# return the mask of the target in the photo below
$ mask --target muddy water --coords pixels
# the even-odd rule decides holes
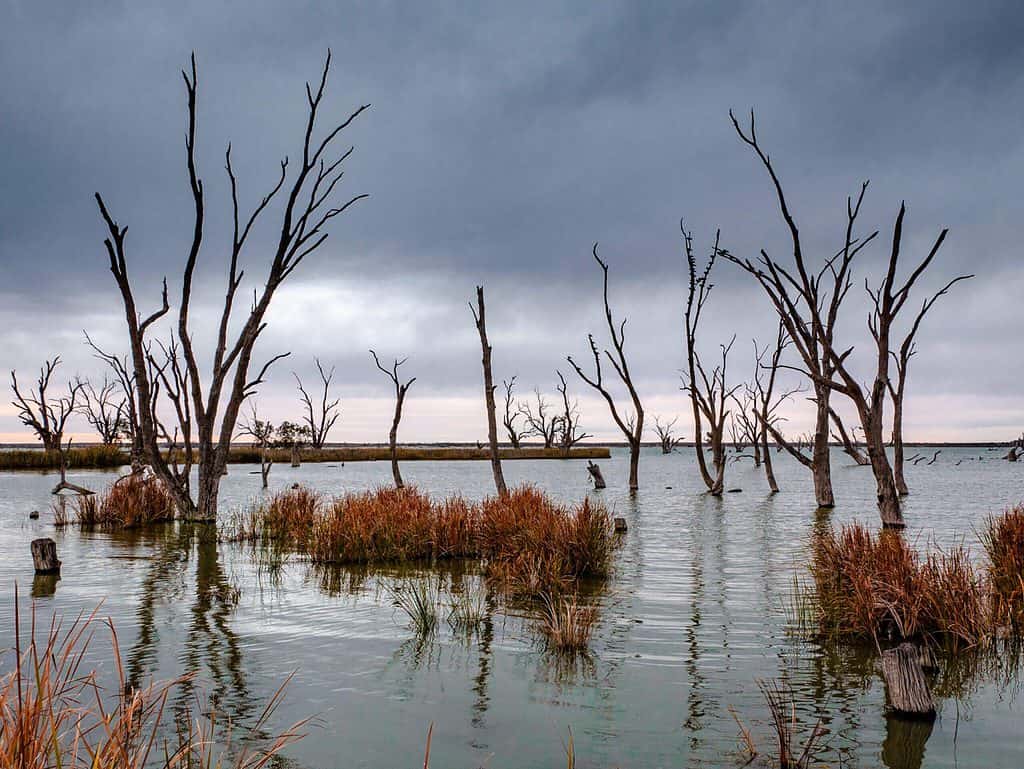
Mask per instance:
[[[600,596],[601,616],[589,657],[568,662],[545,653],[528,618],[492,599],[482,630],[469,640],[443,626],[433,641],[419,642],[392,604],[389,588],[410,572],[316,571],[297,559],[277,564],[243,546],[220,544],[210,529],[175,526],[118,534],[54,531],[49,508],[53,474],[0,473],[0,648],[13,646],[13,584],[20,584],[24,617],[34,592],[38,620],[95,607],[115,622],[128,675],[136,682],[192,671],[197,692],[239,723],[251,721],[288,674],[294,673],[286,702],[272,724],[280,728],[302,717],[316,716],[308,738],[286,752],[296,767],[363,767],[378,769],[419,765],[429,724],[434,723],[431,765],[455,769],[565,766],[564,745],[572,729],[578,767],[730,767],[742,762],[733,710],[765,751],[771,748],[766,710],[756,680],[783,678],[794,692],[800,719],[809,728],[821,713],[829,732],[821,761],[851,767],[1021,767],[1024,763],[1016,669],[980,662],[956,685],[949,683],[935,727],[909,727],[883,717],[884,691],[872,660],[856,650],[827,648],[793,636],[786,610],[812,528],[858,518],[874,524],[871,473],[835,454],[836,509],[828,517],[815,516],[809,476],[803,468],[777,454],[781,494],[771,497],[749,462],[730,466],[727,486],[744,489],[715,500],[700,494],[691,452],[663,456],[650,449],[641,461],[642,489],[634,499],[625,493],[626,455],[619,450],[601,464],[610,486],[603,499],[630,523],[610,581]],[[934,464],[907,468],[913,494],[905,509],[911,538],[943,546],[964,540],[977,551],[975,529],[985,515],[1024,498],[1024,467],[997,461],[995,451],[946,448]],[[330,493],[373,487],[390,479],[386,462],[275,468],[270,481],[278,489],[299,481]],[[483,495],[490,490],[489,467],[483,462],[423,462],[404,465],[406,480],[433,494]],[[584,462],[522,461],[505,464],[509,483],[532,482],[570,502],[589,492]],[[28,543],[35,536],[54,536],[64,565],[60,583],[33,582]],[[223,485],[225,511],[242,507],[259,494],[255,467],[233,466]],[[443,588],[473,578],[473,574],[412,572],[411,577],[438,580]],[[116,474],[79,471],[69,479],[98,490]],[[110,669],[100,637],[93,648],[95,661]],[[31,509],[42,510],[40,521],[27,519]]]

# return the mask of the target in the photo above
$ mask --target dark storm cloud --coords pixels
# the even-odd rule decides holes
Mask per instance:
[[[501,373],[550,388],[567,352],[585,353],[585,331],[599,327],[598,282],[588,251],[596,239],[612,265],[616,308],[629,314],[635,365],[649,394],[682,413],[675,377],[680,360],[678,318],[682,286],[678,219],[683,215],[705,250],[717,226],[735,253],[786,252],[787,243],[765,175],[731,130],[726,111],[757,108],[760,135],[781,170],[804,234],[816,253],[830,253],[841,236],[846,196],[871,177],[863,229],[881,229],[880,243],[858,269],[861,278],[882,258],[898,201],[908,199],[907,254],[923,254],[941,226],[952,227],[929,286],[962,270],[979,274],[930,316],[911,375],[919,425],[964,434],[963,417],[947,418],[949,399],[968,404],[993,435],[1024,419],[1012,400],[1023,371],[1008,311],[1023,289],[1017,244],[1022,202],[1016,191],[1024,166],[1021,138],[1024,15],[1015,3],[535,3],[531,4],[419,3],[10,3],[0,33],[0,66],[8,73],[0,93],[0,170],[4,183],[0,252],[3,367],[33,368],[44,354],[60,352],[82,373],[95,366],[79,342],[83,326],[116,347],[120,339],[119,306],[104,260],[93,192],[100,189],[128,234],[139,301],[156,302],[159,276],[177,277],[188,242],[189,199],[183,164],[183,91],[178,71],[195,48],[200,64],[200,153],[210,215],[200,297],[208,318],[221,294],[228,213],[222,153],[231,139],[245,200],[253,202],[274,179],[277,158],[297,151],[304,106],[303,81],[315,77],[328,46],[335,58],[325,119],[339,120],[361,102],[375,105],[345,137],[358,148],[349,165],[345,193],[370,192],[281,296],[260,351],[294,350],[263,395],[269,405],[290,397],[289,369],[309,372],[314,353],[337,363],[346,391],[356,397],[385,397],[365,348],[414,358],[424,395],[473,398],[479,374],[466,302],[477,282],[487,283]],[[706,336],[709,349],[737,332],[743,373],[750,339],[772,324],[761,298],[738,272],[722,264]],[[270,222],[253,236],[248,275],[257,286],[274,230]],[[864,347],[863,304],[859,295],[847,315],[849,332]],[[0,433],[15,432],[16,422],[0,413]]]

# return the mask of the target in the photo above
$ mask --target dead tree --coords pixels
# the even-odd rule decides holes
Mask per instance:
[[[315,449],[323,449],[329,433],[340,416],[340,398],[330,400],[330,385],[336,369],[332,366],[329,372],[325,372],[318,358],[314,358],[322,386],[322,392],[319,400],[315,405],[312,398],[305,388],[297,373],[293,372],[305,411],[304,420],[307,427],[311,446]]]
[[[393,382],[396,397],[395,408],[392,425],[389,434],[389,448],[392,471],[396,488],[404,488],[404,483],[400,471],[398,460],[398,451],[397,436],[406,394],[411,385],[415,382],[416,378],[412,378],[403,383],[399,376],[399,368],[406,362],[407,358],[395,359],[390,369],[383,366],[375,352],[371,348],[370,352],[378,369],[386,375]]]
[[[228,259],[226,293],[216,330],[210,370],[202,377],[189,320],[194,277],[203,241],[206,221],[205,188],[197,167],[196,140],[198,78],[193,54],[190,71],[183,72],[187,101],[186,163],[193,206],[191,242],[185,262],[175,332],[177,344],[170,347],[181,359],[154,361],[146,332],[170,311],[166,279],[163,285],[161,307],[147,316],[140,315],[129,276],[126,246],[127,229],[117,224],[100,194],[95,197],[109,236],[104,241],[111,269],[124,305],[137,398],[140,430],[147,462],[171,492],[181,516],[195,520],[215,520],[220,479],[225,469],[242,402],[258,388],[270,366],[284,355],[273,356],[254,376],[249,373],[256,343],[266,324],[265,317],[277,290],[327,238],[330,223],[366,195],[358,195],[336,203],[334,192],[343,175],[343,164],[353,150],[336,148],[341,133],[370,105],[363,105],[318,138],[318,121],[331,60],[329,51],[317,86],[306,84],[307,109],[297,171],[289,181],[289,160],[282,160],[277,180],[247,216],[241,213],[230,144],[224,156],[230,191],[233,227]],[[249,313],[238,323],[232,322],[232,312],[244,272],[239,262],[254,225],[282,189],[285,198],[271,251],[267,276],[255,292]],[[179,394],[171,403],[180,423],[171,430],[162,430],[150,406],[162,372],[172,374]],[[162,435],[180,435],[184,462],[198,468],[197,493],[193,498],[188,474],[174,471],[175,452],[166,460],[159,451]],[[194,421],[194,438],[180,421],[186,403],[190,430]]]
[[[753,390],[749,384],[744,384],[734,392],[732,398],[735,406],[732,421],[733,440],[736,452],[741,454],[748,442],[752,448],[752,455],[755,467],[760,468],[762,460],[762,447],[759,438],[758,420],[756,414],[756,401]]]
[[[541,438],[545,449],[551,449],[554,444],[559,425],[559,418],[550,413],[551,404],[544,398],[539,389],[535,387],[534,394],[536,405],[535,411],[529,401],[520,402],[518,407],[519,413],[523,416],[527,429],[521,434],[525,436],[533,436]]]
[[[806,270],[798,229],[789,208],[782,186],[771,162],[758,143],[752,113],[749,131],[745,132],[732,116],[736,132],[757,154],[772,180],[782,215],[790,231],[794,254],[795,276],[762,251],[758,267],[750,261],[728,257],[755,276],[773,302],[805,364],[805,371],[814,386],[820,421],[823,398],[828,390],[848,396],[856,407],[875,481],[880,516],[885,527],[902,528],[904,524],[892,468],[885,450],[884,427],[884,403],[888,393],[892,327],[917,281],[933,260],[949,231],[942,230],[927,253],[901,285],[897,285],[897,269],[901,252],[905,205],[901,204],[894,226],[887,269],[878,289],[867,288],[874,305],[867,322],[876,348],[876,368],[871,388],[865,388],[846,365],[853,348],[840,348],[833,336],[836,313],[852,284],[849,271],[851,262],[861,250],[877,236],[877,230],[864,238],[854,237],[854,228],[868,184],[863,182],[857,200],[847,199],[847,222],[843,247],[814,275]],[[831,277],[832,289],[822,294],[821,283],[825,277]],[[939,295],[956,282],[969,276],[961,276],[948,283]],[[827,432],[828,415],[826,411],[824,425]]]
[[[683,389],[690,397],[694,420],[694,440],[697,462],[701,477],[709,493],[718,497],[724,492],[724,477],[726,461],[724,441],[724,432],[729,413],[726,405],[732,394],[726,383],[728,353],[736,337],[727,345],[720,345],[721,361],[708,375],[697,350],[697,335],[702,314],[713,287],[709,280],[713,266],[720,252],[719,245],[720,233],[716,233],[714,245],[704,268],[699,271],[693,248],[692,234],[681,224],[688,275],[687,305],[684,316],[687,354],[686,367],[682,373]],[[708,441],[712,456],[713,473],[708,466],[704,448],[704,439]],[[708,430],[705,436],[705,422]]]
[[[632,414],[625,419],[620,414],[613,397],[603,380],[601,357],[592,333],[587,336],[594,360],[595,372],[592,376],[586,374],[570,355],[567,360],[583,381],[599,392],[608,404],[612,418],[625,437],[630,449],[629,489],[634,492],[639,488],[638,469],[644,422],[644,413],[642,404],[633,382],[624,351],[626,317],[617,326],[610,307],[608,291],[608,264],[598,256],[598,245],[596,242],[592,250],[593,257],[602,271],[603,289],[602,294],[606,321],[614,353],[606,348],[604,354],[625,387],[632,402]]]
[[[788,441],[775,439],[776,435],[782,436],[778,429],[778,424],[781,420],[777,413],[778,408],[801,390],[799,386],[776,394],[778,373],[783,353],[790,343],[784,324],[780,319],[774,346],[760,348],[754,340],[755,366],[752,383],[749,387],[754,405],[754,411],[757,424],[757,440],[761,446],[766,477],[771,493],[780,491],[775,477],[768,436],[772,435],[779,450],[787,449],[796,454],[797,461],[808,462],[811,460],[802,452],[803,444],[802,440],[795,446]]]
[[[844,451],[858,466],[865,466],[870,464],[869,460],[860,447],[856,438],[856,426],[848,433],[842,420],[838,413],[830,406],[829,411],[829,415],[835,430],[831,433],[833,440],[840,443]]]
[[[659,416],[655,416],[655,424],[654,429],[660,444],[662,454],[671,454],[675,449],[679,445],[683,442],[683,437],[673,435],[673,429],[679,418],[676,417],[664,424],[661,424]]]
[[[116,444],[120,438],[128,433],[125,417],[127,399],[117,382],[111,381],[105,374],[98,391],[89,380],[80,380],[82,399],[78,405],[77,410],[99,436],[103,444],[110,446]]]
[[[133,473],[140,472],[146,464],[143,459],[142,438],[137,407],[134,374],[127,357],[120,357],[106,352],[96,345],[86,332],[85,336],[87,344],[93,349],[95,357],[105,362],[113,372],[120,390],[121,402],[121,423],[122,435],[130,442],[130,460]]]
[[[555,371],[561,383],[555,387],[562,398],[562,414],[553,421],[557,423],[559,445],[566,454],[577,444],[592,436],[584,432],[579,426],[580,418],[578,404],[575,399],[570,399],[567,393],[567,383],[560,371]]]
[[[84,385],[79,379],[67,384],[67,394],[54,398],[48,392],[53,374],[62,361],[59,355],[50,360],[46,360],[39,373],[35,387],[23,394],[18,382],[16,371],[10,371],[12,391],[15,399],[10,403],[17,409],[17,415],[22,424],[32,429],[41,441],[46,451],[61,451],[63,435],[68,419],[77,410]]]
[[[268,421],[260,420],[255,402],[250,402],[250,416],[241,422],[238,437],[251,437],[254,447],[259,450],[260,460],[260,471],[263,490],[268,488],[268,479],[272,464],[272,458],[269,452],[272,446],[275,429],[274,425]]]
[[[513,449],[517,450],[521,449],[521,442],[526,432],[517,428],[516,421],[522,414],[521,410],[515,406],[514,397],[514,387],[517,375],[508,380],[502,380],[505,392],[503,424]]]
[[[961,275],[952,280],[938,292],[926,300],[914,320],[898,351],[892,351],[892,358],[896,368],[896,384],[893,385],[891,376],[887,381],[887,387],[894,407],[892,435],[893,455],[893,472],[897,491],[900,496],[906,496],[909,492],[904,475],[903,407],[908,368],[911,357],[916,354],[915,337],[925,316],[939,298],[947,293],[950,288],[956,283],[973,277],[973,275]]]
[[[497,493],[502,497],[507,496],[507,489],[503,475],[498,448],[498,439],[496,411],[492,370],[492,348],[487,339],[484,294],[483,286],[476,286],[477,303],[475,309],[471,302],[470,307],[481,342],[485,402],[487,414],[489,449],[493,475]]]
[[[851,286],[850,266],[854,257],[876,235],[860,240],[852,240],[852,230],[864,192],[862,188],[856,207],[847,209],[849,213],[845,247],[839,253],[824,259],[822,266],[815,271],[807,265],[799,230],[790,210],[780,181],[768,156],[758,144],[752,111],[749,131],[743,130],[731,111],[730,118],[739,137],[753,149],[771,178],[783,218],[787,225],[792,245],[795,275],[762,250],[758,262],[739,258],[727,252],[722,255],[748,272],[763,288],[783,322],[811,382],[816,415],[811,461],[805,464],[812,472],[818,507],[834,507],[834,497],[831,481],[829,411],[834,365],[826,350],[832,346],[840,307]],[[803,454],[788,448],[791,455]]]

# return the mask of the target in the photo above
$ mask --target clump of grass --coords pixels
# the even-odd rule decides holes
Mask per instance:
[[[987,573],[991,588],[992,611],[998,624],[1019,631],[1024,625],[1024,506],[1018,505],[997,516],[989,516],[981,533],[981,539],[988,558]]]
[[[524,485],[505,496],[489,498],[481,504],[479,551],[486,562],[488,575],[499,579],[510,593],[532,597],[567,592],[582,577],[604,577],[608,572],[614,547],[612,520],[606,509],[587,500],[570,510],[560,505],[534,487]]]
[[[777,762],[779,769],[807,769],[820,742],[827,732],[820,716],[807,737],[801,740],[799,723],[792,691],[788,686],[775,680],[758,681],[758,685],[768,706],[771,717],[771,724],[776,736],[777,750]],[[741,725],[750,750],[757,754],[749,734]]]
[[[126,529],[154,523],[172,521],[176,515],[173,498],[162,482],[154,477],[146,477],[140,474],[132,474],[119,479],[106,492],[96,495],[82,495],[75,499],[75,519],[80,526],[113,529]]]
[[[582,602],[578,595],[556,597],[546,594],[541,597],[540,628],[549,648],[561,652],[581,652],[587,649],[598,617],[597,610],[594,606]]]
[[[220,749],[216,744],[217,713],[202,719],[184,718],[174,739],[163,737],[163,717],[169,706],[192,682],[188,675],[134,689],[128,684],[121,664],[116,632],[109,620],[111,650],[118,686],[108,690],[102,686],[95,671],[84,672],[83,665],[98,622],[95,613],[75,620],[66,629],[56,617],[38,639],[34,611],[27,648],[22,648],[15,590],[15,643],[13,669],[0,679],[0,767],[64,767],[71,769],[114,767],[121,769],[215,767],[222,769],[261,769],[288,745],[302,738],[303,721],[269,740],[232,746],[229,732]],[[284,686],[275,693],[251,733],[260,735],[282,699]]]
[[[814,590],[800,599],[804,611],[810,610],[821,633],[834,637],[872,639],[878,646],[881,640],[937,639],[960,645],[974,645],[984,635],[987,621],[983,584],[964,549],[957,547],[948,552],[931,554],[923,561],[898,531],[883,531],[876,537],[859,523],[843,527],[838,535],[830,531],[816,534],[812,542],[811,572]]]
[[[406,580],[396,586],[388,588],[395,606],[401,610],[409,618],[409,623],[419,636],[425,637],[433,635],[437,631],[438,623],[439,592],[436,585],[428,578]]]
[[[481,584],[464,582],[459,590],[453,590],[451,594],[451,601],[447,618],[447,622],[453,630],[467,634],[471,634],[477,631],[481,624],[486,620],[488,612],[486,591]]]

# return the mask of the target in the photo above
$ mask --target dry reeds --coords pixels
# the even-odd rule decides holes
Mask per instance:
[[[67,467],[72,469],[85,468],[118,468],[128,463],[128,455],[116,445],[97,445],[70,449],[66,451]],[[60,469],[62,462],[62,452],[26,449],[0,450],[0,470],[33,470]]]
[[[66,629],[55,618],[42,639],[37,639],[34,612],[28,646],[23,650],[20,637],[16,590],[14,669],[0,679],[0,766],[45,769],[52,766],[73,769],[117,767],[121,769],[186,769],[194,766],[242,769],[260,769],[285,747],[301,738],[304,721],[257,747],[247,742],[233,748],[229,731],[220,750],[216,746],[216,713],[206,718],[190,718],[173,734],[162,721],[168,705],[190,677],[184,676],[135,689],[128,685],[121,665],[116,633],[108,620],[118,686],[106,691],[95,673],[83,670],[83,662],[97,623],[96,614],[78,618]],[[262,732],[281,700],[283,686],[271,699],[252,732]]]
[[[119,479],[103,494],[78,496],[75,501],[75,522],[84,527],[99,527],[109,529],[126,529],[148,524],[171,521],[175,518],[175,508],[173,498],[161,481],[154,477],[146,477],[140,474],[132,474]]]
[[[811,572],[814,590],[804,600],[822,633],[833,637],[871,639],[878,646],[882,640],[928,639],[969,646],[978,643],[986,634],[985,586],[964,548],[958,546],[949,551],[930,554],[923,560],[900,533],[886,530],[875,536],[860,524],[850,524],[836,534],[829,532],[816,535],[812,543]]]
[[[540,614],[540,629],[550,649],[561,652],[579,652],[587,649],[598,615],[595,607],[581,602],[578,595],[555,597],[546,594],[541,597],[542,607]]]
[[[383,487],[370,492],[351,493],[329,501],[302,487],[280,492],[241,518],[234,539],[275,541],[307,556],[315,564],[400,563],[446,559],[483,559],[487,576],[502,583],[508,592],[531,597],[566,592],[581,578],[606,575],[614,546],[611,517],[604,508],[586,501],[571,509],[558,504],[533,487],[522,487],[503,497],[490,498],[477,505],[457,497],[438,502],[413,487]]]
[[[998,516],[989,517],[980,536],[988,559],[987,573],[991,588],[992,610],[997,624],[1018,633],[1024,625],[1024,506],[1019,505]]]

